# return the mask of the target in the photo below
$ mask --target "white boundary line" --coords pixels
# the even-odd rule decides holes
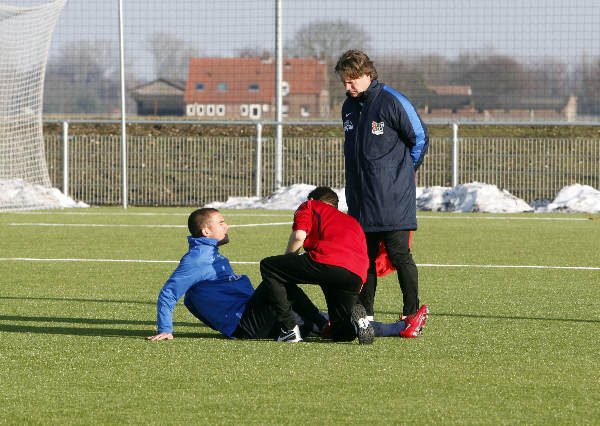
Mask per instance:
[[[591,221],[600,219],[599,217],[574,218],[564,217],[520,217],[498,216],[454,216],[450,215],[448,216],[417,216],[418,219],[446,219],[450,220],[454,219],[463,220],[535,220],[558,221]]]
[[[110,227],[133,228],[187,228],[187,225],[144,225],[122,224],[80,224],[50,223],[8,223],[9,226],[30,226],[53,227]],[[229,225],[228,228],[244,227],[267,226],[289,225],[293,222],[276,222],[274,223],[267,223],[245,224]]]
[[[600,270],[600,267],[578,266],[556,266],[534,265],[485,265],[475,264],[471,265],[467,264],[417,264],[418,267],[462,268],[500,268],[523,269],[550,269],[573,270]],[[92,259],[70,258],[34,258],[17,257],[13,258],[0,258],[0,261],[20,261],[43,262],[104,262],[127,263],[179,263],[179,260],[147,260],[125,259]],[[261,262],[249,261],[231,261],[230,264],[240,264],[257,265]]]
[[[531,217],[517,216],[513,217],[509,216],[465,216],[470,213],[440,212],[444,215],[437,216],[433,215],[417,215],[417,219],[446,219],[469,220],[535,220],[558,221],[576,221],[599,220],[598,216],[577,218],[567,217]],[[21,212],[11,212],[11,214],[30,215],[42,215],[46,216],[53,215],[60,215],[103,216],[107,215],[114,216],[189,216],[189,213],[173,213],[131,212],[70,212],[72,211],[60,212],[30,211],[23,211]],[[235,213],[227,212],[225,216],[229,217],[233,216],[240,217],[288,217],[294,212],[291,208],[289,212],[277,213]],[[556,213],[557,216],[562,213]]]
[[[113,216],[183,216],[188,217],[190,213],[164,213],[156,212],[158,213],[148,212],[96,212],[92,211],[88,212],[77,212],[65,211],[57,212],[35,211],[22,211],[18,212],[11,212],[11,214],[30,215],[41,215],[45,216],[54,215],[70,215],[93,216],[106,216],[104,215]],[[293,212],[291,209],[290,212],[280,213],[259,214],[249,213],[226,213],[227,217],[231,216],[248,217],[271,217],[290,216]]]

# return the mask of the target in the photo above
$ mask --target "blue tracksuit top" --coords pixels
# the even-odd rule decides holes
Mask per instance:
[[[373,80],[370,86],[359,98],[347,97],[342,108],[342,117],[345,134],[344,150],[346,179],[345,193],[349,214],[359,221],[365,232],[417,229],[415,172],[422,162],[429,146],[429,138],[427,129],[411,102],[403,95],[387,86],[377,80]]]
[[[173,333],[173,311],[178,300],[185,294],[185,304],[192,313],[211,328],[231,337],[238,325],[246,306],[254,291],[253,287],[248,277],[244,275],[237,275],[233,272],[228,259],[219,253],[217,245],[217,240],[203,237],[195,238],[188,236],[189,251],[182,257],[178,266],[164,285],[158,296],[157,313],[158,333],[165,332]]]

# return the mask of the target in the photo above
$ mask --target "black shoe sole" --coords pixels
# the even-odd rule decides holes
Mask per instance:
[[[360,304],[356,304],[352,309],[352,319],[353,323],[357,329],[357,333],[358,343],[362,345],[365,344],[372,344],[375,338],[373,326],[369,323],[368,327],[364,328],[358,326],[360,320],[365,319],[367,315],[365,308]]]

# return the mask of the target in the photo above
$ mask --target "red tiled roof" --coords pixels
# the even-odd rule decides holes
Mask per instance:
[[[190,58],[189,73],[184,98],[184,103],[272,103],[274,99],[275,85],[275,59],[264,61],[260,58]],[[327,79],[326,64],[314,58],[283,58],[283,80],[289,84],[289,94],[319,94],[326,86]],[[226,83],[227,87],[226,91],[217,91],[218,83]],[[250,91],[249,86],[257,83],[260,88],[256,91]],[[204,83],[204,90],[195,90],[196,83]]]

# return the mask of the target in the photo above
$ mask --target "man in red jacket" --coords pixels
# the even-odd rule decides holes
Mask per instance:
[[[337,194],[329,187],[318,187],[308,195],[308,200],[299,206],[294,215],[293,230],[290,236],[285,254],[264,258],[259,265],[263,281],[262,285],[268,287],[274,299],[273,304],[282,327],[281,340],[293,341],[300,340],[295,318],[286,294],[300,283],[319,284],[324,292],[329,314],[331,338],[335,341],[351,341],[358,337],[360,345],[372,343],[374,339],[374,331],[368,320],[363,306],[356,303],[369,266],[364,233],[358,222],[353,218],[337,209],[338,199]],[[301,247],[305,249],[305,253],[297,254]]]
[[[308,200],[300,205],[294,215],[293,230],[290,236],[285,254],[266,258],[261,261],[260,268],[263,281],[261,285],[268,289],[277,318],[283,327],[278,341],[302,341],[287,294],[296,291],[297,284],[304,283],[320,285],[324,293],[329,315],[331,338],[335,341],[350,341],[358,338],[359,344],[371,344],[376,336],[417,337],[427,317],[427,306],[423,307],[410,324],[404,321],[391,324],[386,324],[368,321],[365,309],[362,305],[357,303],[359,294],[366,277],[369,264],[365,235],[359,223],[352,217],[338,210],[338,196],[332,189],[327,187],[317,187],[308,196]],[[302,246],[306,252],[297,254]]]

